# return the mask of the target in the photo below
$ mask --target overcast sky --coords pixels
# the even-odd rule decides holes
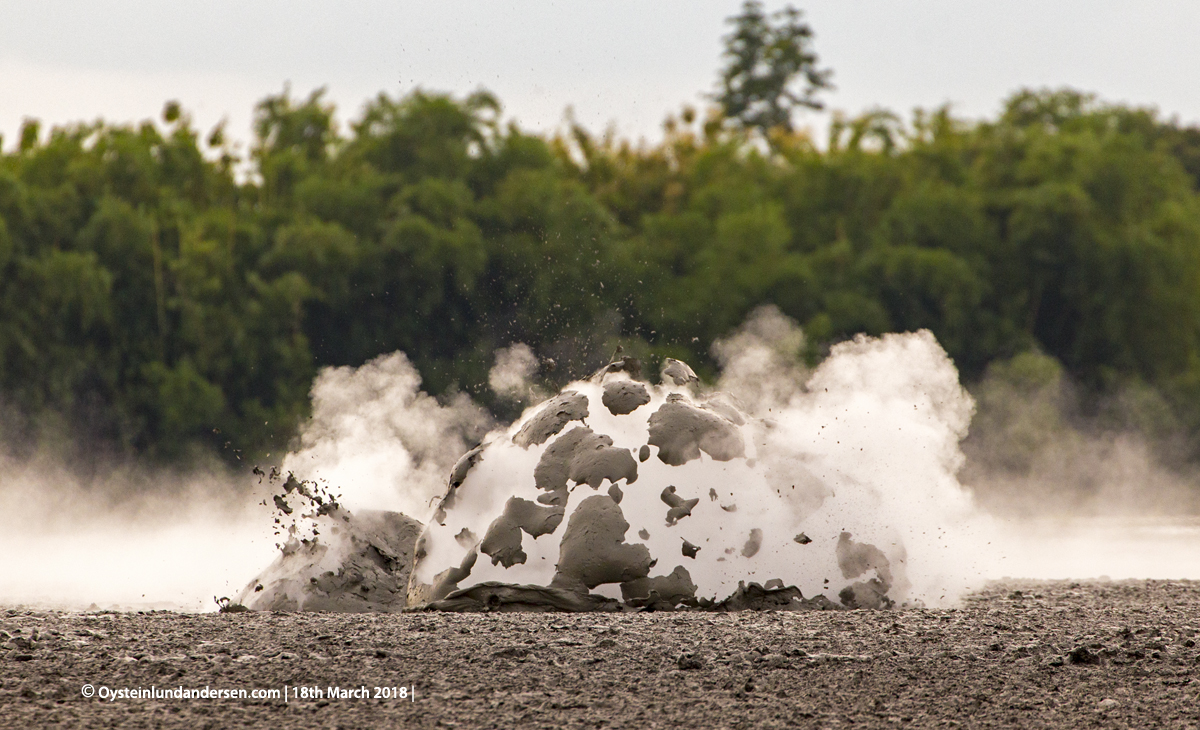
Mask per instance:
[[[224,117],[234,138],[248,140],[253,103],[289,83],[298,96],[325,85],[342,121],[356,116],[364,101],[382,91],[395,95],[420,87],[463,94],[484,86],[499,95],[508,117],[533,130],[554,130],[568,105],[586,126],[598,130],[613,122],[625,136],[658,138],[663,117],[686,103],[700,104],[713,86],[727,17],[739,12],[739,0],[470,1],[340,0],[212,0],[188,3],[153,0],[0,0],[0,133],[8,150],[24,117],[35,117],[50,125],[82,120],[134,121],[157,115],[167,99],[179,99],[205,131]],[[1069,86],[1097,93],[1106,99],[1154,106],[1187,122],[1200,122],[1200,3],[1193,0],[818,0],[798,3],[816,32],[816,47],[824,65],[833,69],[837,90],[825,96],[830,107],[853,114],[878,105],[901,112],[951,102],[959,114],[975,118],[995,114],[1003,98],[1019,87]],[[798,120],[822,128],[826,114]]]

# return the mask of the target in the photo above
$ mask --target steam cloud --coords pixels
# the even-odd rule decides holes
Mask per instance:
[[[496,351],[496,363],[489,372],[489,386],[497,395],[516,401],[525,401],[538,398],[531,380],[538,371],[538,359],[530,347],[523,343],[516,343],[508,347]]]
[[[991,522],[977,510],[956,476],[965,461],[958,443],[966,436],[974,409],[973,400],[959,382],[956,368],[929,331],[872,338],[861,336],[833,347],[827,359],[807,378],[795,355],[803,341],[801,331],[773,307],[757,310],[739,332],[714,348],[724,367],[719,385],[746,403],[752,415],[769,425],[759,434],[759,452],[768,480],[776,490],[794,495],[789,502],[801,513],[823,503],[821,514],[827,530],[845,528],[861,540],[887,542],[898,539],[905,549],[912,597],[933,605],[953,600],[983,579],[981,561],[991,535]],[[808,486],[804,489],[786,489],[798,482]]]
[[[0,587],[0,604],[63,608],[160,608],[191,611],[214,610],[213,596],[231,595],[276,554],[273,536],[258,501],[263,498],[247,480],[216,465],[184,474],[139,468],[114,469],[86,479],[50,457],[20,460],[0,454]]]
[[[363,509],[398,511],[420,520],[426,520],[434,500],[444,492],[446,477],[456,460],[493,425],[488,413],[462,393],[454,396],[444,405],[420,390],[421,377],[403,353],[397,352],[368,362],[360,368],[341,367],[322,370],[312,387],[313,417],[301,431],[299,448],[285,457],[281,468],[300,479],[321,483],[340,495],[342,504],[352,510]]]

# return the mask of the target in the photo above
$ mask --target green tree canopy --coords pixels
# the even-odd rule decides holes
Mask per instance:
[[[711,124],[685,109],[658,144],[637,144],[577,127],[547,138],[501,122],[498,100],[484,92],[465,98],[420,91],[401,97],[378,96],[344,127],[319,90],[298,100],[285,90],[257,106],[257,137],[243,169],[221,134],[198,135],[183,108],[169,105],[159,121],[132,125],[85,124],[32,132],[0,157],[0,397],[31,440],[52,426],[119,452],[176,460],[202,448],[263,454],[283,448],[307,410],[311,379],[323,365],[357,365],[395,349],[409,353],[433,393],[464,391],[497,407],[485,385],[495,349],[524,341],[543,359],[543,376],[560,383],[593,370],[619,346],[643,358],[680,357],[711,373],[710,345],[763,303],[774,304],[805,327],[810,357],[853,335],[929,328],[950,353],[968,381],[1021,353],[1041,352],[1098,399],[1127,386],[1174,410],[1164,422],[1181,423],[1200,445],[1200,217],[1194,129],[1072,91],[1021,91],[992,119],[970,123],[941,108],[904,120],[882,109],[833,122],[829,147],[818,150],[804,134],[777,129],[767,151],[756,128]]]

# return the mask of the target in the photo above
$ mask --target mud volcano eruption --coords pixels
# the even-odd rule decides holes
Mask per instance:
[[[384,610],[421,606],[446,610],[619,610],[623,608],[872,608],[949,602],[981,579],[972,562],[982,540],[983,526],[954,475],[962,461],[958,447],[974,408],[948,358],[928,332],[843,342],[816,370],[808,371],[783,355],[798,333],[777,312],[758,313],[739,334],[716,347],[725,370],[717,386],[706,387],[684,362],[666,359],[657,385],[643,378],[639,362],[625,357],[531,408],[508,428],[493,432],[456,462],[443,493],[431,500],[429,514],[414,515],[425,527],[372,513],[327,509],[313,519],[334,522],[317,537],[292,548],[239,598],[253,608]]]

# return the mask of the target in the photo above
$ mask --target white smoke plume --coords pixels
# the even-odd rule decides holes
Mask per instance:
[[[992,535],[991,521],[977,510],[956,475],[965,460],[958,444],[966,436],[975,404],[961,384],[952,361],[928,331],[871,338],[861,336],[833,347],[828,357],[809,375],[799,363],[798,354],[804,340],[798,327],[771,306],[754,312],[741,330],[713,347],[723,366],[719,387],[742,401],[767,427],[760,433],[758,451],[769,481],[801,512],[817,510],[859,538],[888,539],[882,535],[894,530],[907,553],[908,574],[913,596],[931,605],[951,601],[984,579],[980,555]]]
[[[736,395],[745,406],[753,411],[763,411],[789,402],[801,392],[809,374],[799,357],[806,342],[803,333],[796,323],[784,315],[775,306],[764,306],[753,311],[739,330],[713,344],[712,350],[721,367],[720,389]]]
[[[421,377],[404,353],[396,352],[373,360],[356,369],[349,367],[327,368],[318,375],[312,389],[313,418],[301,429],[299,448],[285,456],[281,471],[321,484],[341,496],[341,502],[350,509],[375,509],[397,511],[423,521],[429,516],[432,501],[444,491],[447,475],[459,456],[474,444],[492,425],[489,414],[464,394],[456,394],[444,405],[420,389]]]
[[[494,392],[501,397],[520,402],[538,400],[540,395],[535,389],[532,380],[536,374],[539,366],[538,358],[530,347],[523,343],[516,343],[508,347],[496,351],[494,365],[489,372],[489,385]]]

